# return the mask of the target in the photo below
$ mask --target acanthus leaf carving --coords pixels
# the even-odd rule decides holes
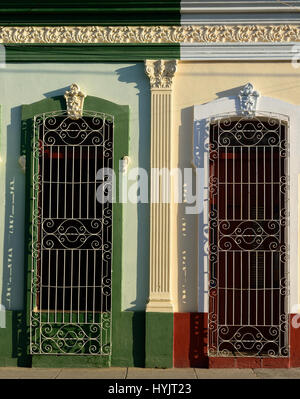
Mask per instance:
[[[150,85],[151,89],[171,89],[173,81],[174,76],[177,68],[177,60],[145,60],[145,71],[150,81]]]
[[[265,43],[300,42],[300,26],[295,24],[282,24],[278,25],[266,24],[256,24],[254,25],[196,25],[174,26],[44,26],[26,26],[22,27],[18,26],[0,26],[0,43],[7,44],[31,44],[35,43],[44,44],[54,43],[58,44],[69,43],[76,43],[80,44],[89,43],[231,43],[235,42],[240,43],[255,43],[260,42]]]
[[[70,86],[70,90],[65,92],[64,96],[66,100],[67,110],[68,115],[71,119],[76,120],[80,118],[82,116],[84,99],[86,96],[81,90],[80,92],[80,87],[75,83],[74,83]]]
[[[238,96],[240,103],[240,109],[242,114],[246,116],[250,116],[254,114],[256,110],[257,102],[259,95],[260,94],[256,91],[251,83],[247,83],[240,91]]]

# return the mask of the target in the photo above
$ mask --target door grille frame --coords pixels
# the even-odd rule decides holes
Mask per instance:
[[[211,190],[215,190],[217,185],[217,181],[211,178],[210,171],[211,148],[210,137],[210,131],[211,125],[227,119],[232,121],[257,119],[266,120],[275,120],[285,125],[285,137],[286,141],[284,150],[285,152],[285,168],[286,180],[284,184],[286,192],[285,199],[285,209],[286,213],[285,218],[286,222],[285,229],[285,279],[284,287],[282,287],[285,297],[284,306],[285,310],[284,317],[280,325],[280,329],[284,329],[284,344],[279,347],[278,351],[270,350],[264,353],[259,350],[250,353],[240,350],[238,345],[235,352],[229,351],[220,347],[220,332],[218,329],[218,315],[213,308],[212,302],[216,300],[216,288],[218,285],[218,281],[211,277],[211,264],[212,260],[216,255],[215,250],[212,250],[212,244],[210,241],[211,230],[210,225],[212,218],[210,207],[207,208],[208,214],[208,231],[206,235],[208,242],[207,252],[208,256],[208,304],[209,308],[208,313],[208,356],[230,356],[273,357],[285,357],[289,356],[289,258],[288,253],[289,231],[289,216],[289,194],[288,196],[289,164],[288,148],[289,138],[289,118],[285,115],[266,112],[266,113],[260,111],[251,116],[247,117],[243,115],[230,113],[219,114],[205,120],[206,130],[205,145],[209,153],[206,160],[208,191],[207,201],[209,201]],[[258,331],[256,343],[263,342],[262,334]],[[240,340],[245,333],[238,331]]]
[[[47,112],[34,116],[34,124],[32,158],[32,247],[31,293],[30,298],[30,354],[65,355],[98,355],[111,356],[112,328],[112,317],[111,304],[110,310],[100,311],[81,311],[79,304],[77,310],[71,311],[48,310],[38,309],[38,302],[40,279],[38,264],[41,251],[41,244],[40,240],[42,223],[41,216],[41,210],[39,206],[39,196],[41,189],[41,180],[39,172],[39,159],[42,152],[39,137],[40,126],[44,124],[47,118],[61,117],[69,120],[66,109],[61,111]],[[103,120],[103,125],[98,129],[90,130],[87,134],[94,134],[94,138],[89,145],[102,145],[103,151],[107,153],[106,157],[110,159],[110,165],[102,165],[113,169],[113,137],[105,143],[99,143],[99,138],[105,130],[105,124],[110,123],[114,131],[114,116],[104,113],[85,110],[82,116],[84,122],[84,117],[94,118],[96,124]],[[103,293],[106,289],[106,295],[111,296],[112,239],[111,242],[104,242],[107,244],[102,255],[110,263],[110,274],[102,284],[101,289]],[[101,219],[110,227],[110,234],[111,240],[113,235],[112,226],[112,204],[110,204],[107,215]],[[83,237],[87,232],[86,226],[80,226],[85,230]],[[97,179],[95,177],[95,189]],[[93,221],[97,220],[94,216]]]

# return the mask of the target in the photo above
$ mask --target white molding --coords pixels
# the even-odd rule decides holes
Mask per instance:
[[[207,12],[207,10],[210,12],[219,12],[222,10],[228,12],[235,12],[231,10],[240,10],[247,11],[255,10],[260,11],[267,10],[276,10],[279,12],[283,11],[281,10],[292,11],[300,8],[300,0],[285,0],[281,2],[277,0],[266,1],[248,0],[210,0],[206,1],[192,0],[181,0],[181,12],[192,12],[192,10]]]
[[[226,14],[182,14],[181,17],[181,26],[193,26],[210,25],[208,26],[223,25],[239,26],[246,25],[254,25],[258,24],[263,25],[296,25],[300,23],[300,13],[294,13],[286,14],[288,13],[274,14],[270,12],[261,15],[253,14],[254,15],[244,13],[236,14],[231,14],[227,16]]]
[[[239,60],[240,61],[291,61],[295,55],[295,50],[292,49],[298,43],[292,42],[290,43],[222,43],[208,44],[182,43],[180,46],[180,59],[188,61],[235,61]]]
[[[279,13],[300,12],[300,7],[291,6],[281,7],[243,7],[205,7],[200,6],[196,7],[184,7],[180,9],[182,14],[189,13],[193,14],[194,13],[238,13],[244,12],[249,13],[263,13],[274,12]]]
[[[244,24],[249,23],[253,24],[262,23],[269,23],[273,24],[280,23],[288,24],[295,23],[299,23],[300,19],[300,0],[279,2],[275,0],[271,1],[201,1],[181,0],[181,24]]]
[[[233,116],[240,114],[238,96],[232,96],[215,100],[206,104],[194,106],[194,127],[193,164],[198,168],[203,168],[205,179],[204,183],[203,206],[203,213],[198,216],[198,291],[199,295],[198,308],[198,312],[208,312],[208,259],[207,255],[208,237],[208,176],[209,172],[208,165],[208,153],[209,127],[211,119],[221,117],[222,115]],[[290,294],[289,301],[291,310],[298,302],[299,289],[298,284],[298,216],[298,190],[296,189],[298,185],[298,175],[300,172],[300,159],[299,155],[300,145],[300,137],[298,133],[300,122],[300,107],[283,101],[278,99],[262,96],[258,99],[255,116],[268,115],[275,117],[279,117],[288,121],[289,131],[289,209],[289,218],[288,237],[293,237],[289,242],[289,252]]]

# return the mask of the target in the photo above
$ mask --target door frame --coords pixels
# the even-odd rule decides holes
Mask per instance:
[[[198,289],[198,312],[205,313],[209,313],[209,231],[208,229],[209,217],[209,142],[210,124],[212,120],[223,116],[232,117],[242,116],[242,111],[241,104],[239,100],[239,91],[236,89],[236,95],[221,98],[205,104],[194,105],[194,117],[193,164],[195,168],[200,169],[199,176],[204,176],[204,182],[199,182],[203,188],[201,195],[202,199],[201,210],[198,216]],[[287,133],[288,141],[288,162],[287,171],[289,178],[287,193],[287,208],[289,215],[289,222],[286,230],[287,234],[288,251],[287,270],[289,275],[290,287],[289,295],[287,301],[287,315],[291,314],[290,310],[297,304],[300,303],[299,296],[298,247],[298,239],[290,240],[289,237],[298,237],[298,201],[297,190],[290,191],[290,187],[296,188],[298,184],[298,175],[300,172],[300,162],[297,156],[297,145],[300,146],[300,141],[297,136],[297,126],[300,126],[300,107],[277,99],[263,96],[259,96],[254,113],[255,116],[271,116],[278,119],[284,119],[288,121]]]
[[[32,219],[33,202],[32,161],[32,155],[34,131],[34,116],[46,112],[66,110],[65,97],[61,95],[36,102],[32,104],[22,106],[21,127],[21,146],[20,155],[26,157],[25,186],[25,247],[24,270],[24,293],[27,340],[26,356],[37,359],[33,365],[42,366],[67,367],[71,365],[75,367],[109,367],[115,358],[119,358],[121,350],[118,337],[118,332],[126,329],[121,316],[121,292],[122,270],[122,224],[123,204],[117,201],[113,203],[113,228],[112,261],[112,281],[111,290],[112,300],[111,304],[112,320],[112,353],[109,357],[88,355],[83,356],[73,355],[60,355],[56,356],[42,355],[30,355],[30,339],[29,335],[30,325],[32,250],[31,239],[33,226]],[[112,115],[114,119],[113,152],[113,162],[116,179],[116,198],[118,198],[119,180],[119,162],[123,157],[128,155],[129,147],[129,105],[119,105],[97,97],[87,96],[84,102],[83,110],[101,112]]]

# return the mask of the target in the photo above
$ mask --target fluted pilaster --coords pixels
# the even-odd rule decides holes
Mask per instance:
[[[173,78],[176,71],[177,60],[146,60],[145,65],[146,73],[150,79],[151,95],[151,191],[150,218],[150,290],[149,299],[146,310],[156,312],[173,312],[173,306],[171,292],[171,257],[172,253],[171,232],[171,214],[172,204],[170,200],[171,185],[166,184],[167,180],[163,181],[162,177],[157,181],[158,176],[157,172],[165,168],[170,171],[172,166],[171,152],[172,114],[172,88]]]

